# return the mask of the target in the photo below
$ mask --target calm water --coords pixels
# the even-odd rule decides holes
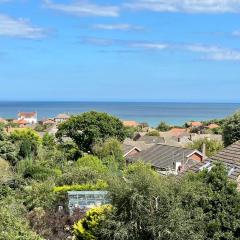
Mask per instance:
[[[0,117],[9,118],[16,118],[18,111],[37,111],[39,119],[56,116],[59,113],[66,113],[75,114],[93,110],[107,112],[125,120],[135,120],[141,122],[147,122],[152,126],[156,126],[161,121],[165,121],[169,123],[179,125],[190,120],[206,120],[216,118],[222,118],[227,116],[240,109],[240,104],[224,103],[225,104],[219,103],[158,103],[114,102],[0,102]]]

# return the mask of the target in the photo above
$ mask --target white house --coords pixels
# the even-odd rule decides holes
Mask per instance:
[[[69,119],[71,117],[67,114],[63,113],[62,114],[58,114],[54,119],[55,122],[57,123],[61,123]]]
[[[37,122],[37,112],[19,112],[18,115],[18,120],[23,120],[27,122],[29,124],[36,124]]]

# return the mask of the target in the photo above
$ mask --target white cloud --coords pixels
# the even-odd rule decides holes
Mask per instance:
[[[193,52],[201,53],[203,54],[202,59],[220,61],[240,61],[240,50],[236,50],[214,46],[198,45],[186,45],[181,47],[184,49]]]
[[[136,10],[147,10],[159,12],[173,12],[196,13],[239,13],[240,11],[240,0],[133,0],[126,3],[125,6],[131,9]]]
[[[240,50],[237,50],[226,48],[216,46],[196,44],[174,44],[158,42],[133,41],[129,41],[116,39],[101,38],[87,37],[82,37],[82,43],[94,45],[107,46],[118,46],[126,48],[126,47],[132,49],[153,50],[159,51],[166,50],[170,50],[178,52],[179,51],[183,51],[195,53],[200,55],[199,59],[203,60],[224,61],[240,61]]]
[[[107,30],[117,30],[124,31],[139,30],[143,30],[144,28],[140,26],[136,26],[129,24],[96,24],[92,25],[93,30],[94,29]]]
[[[0,36],[15,37],[21,38],[36,39],[40,39],[45,37],[46,36],[46,32],[43,28],[32,26],[30,22],[28,20],[22,19],[15,19],[10,17],[6,15],[0,14]]]
[[[86,2],[87,1],[78,1],[70,4],[66,4],[54,3],[53,2],[49,0],[45,0],[45,7],[54,10],[78,16],[91,16],[110,17],[117,17],[119,14],[119,7],[115,6],[103,5],[98,5]]]

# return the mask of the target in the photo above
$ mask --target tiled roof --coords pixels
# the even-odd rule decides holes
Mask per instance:
[[[182,135],[187,134],[187,130],[183,128],[184,129],[180,128],[173,128],[166,133],[169,133],[169,135],[177,137]]]
[[[150,163],[153,167],[160,168],[173,168],[175,163],[178,162],[185,162],[188,156],[195,152],[196,150],[189,149],[185,148],[172,146],[161,144],[156,144],[150,148],[135,155],[129,160],[132,161],[142,160],[146,163]]]
[[[229,177],[233,179],[237,179],[240,174],[240,141],[239,141],[235,143],[226,148],[218,153],[217,154],[201,163],[196,164],[189,168],[188,171],[194,172],[198,172],[205,168],[206,164],[208,164],[208,165],[213,163],[219,161],[223,163],[227,166],[229,170]],[[231,170],[233,171],[230,172],[230,169]]]
[[[38,113],[34,112],[19,112],[18,115],[19,117],[28,118],[36,117],[36,114]]]
[[[214,123],[211,124],[206,127],[209,129],[213,129],[221,127],[220,126],[216,124],[212,124]]]
[[[147,144],[156,143],[154,144],[161,143],[165,143],[165,141],[163,137],[154,136],[150,136],[144,135],[145,136],[141,136],[140,139],[139,137],[137,141],[142,141]]]
[[[203,124],[200,122],[192,122],[189,124],[193,127],[201,127]]]
[[[140,152],[140,151],[141,150],[136,147],[131,145],[123,144],[122,147],[122,151],[123,149],[124,156],[128,154],[130,152],[135,149]]]
[[[135,121],[128,121],[125,120],[123,121],[122,122],[125,127],[137,127],[139,124]]]
[[[58,114],[55,118],[56,119],[68,119],[71,117],[67,114],[63,113],[62,114]]]

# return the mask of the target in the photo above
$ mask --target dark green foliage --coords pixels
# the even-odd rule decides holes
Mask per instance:
[[[121,121],[118,119],[105,113],[101,113],[92,111],[93,112],[88,112],[77,116],[73,116],[67,121],[59,125],[59,129],[57,135],[60,138],[64,136],[72,138],[77,145],[81,151],[86,152],[92,151],[92,148],[95,143],[104,141],[109,138],[114,137],[120,141],[123,141],[125,137],[125,129]]]
[[[223,137],[225,146],[231,145],[233,143],[239,140],[240,140],[240,112],[238,112],[236,113],[230,117],[226,119],[226,120],[223,127]]]
[[[226,169],[221,164],[217,164],[210,172],[204,171],[199,174],[189,175],[178,181],[172,179],[162,178],[157,175],[149,168],[139,163],[132,166],[125,171],[123,179],[115,179],[110,186],[110,190],[113,207],[113,213],[109,215],[100,228],[102,234],[100,239],[132,240],[136,239],[141,240],[166,240],[164,239],[179,240],[189,239],[196,240],[209,240],[207,239],[225,240],[229,239],[236,240],[240,238],[240,194],[237,192],[236,185],[228,180]]]
[[[156,137],[160,136],[160,135],[159,131],[155,130],[149,132],[145,135],[150,136],[156,136]]]
[[[93,149],[94,154],[98,156],[106,166],[110,167],[110,168],[115,166],[113,165],[117,165],[117,169],[123,169],[123,168],[125,165],[125,160],[123,156],[124,155],[121,144],[117,139],[111,138],[113,139],[108,139],[103,143],[95,145]]]
[[[53,149],[54,148],[56,143],[55,140],[55,136],[52,134],[47,133],[45,134],[44,135],[42,139],[42,144],[45,148],[49,149]]]
[[[162,121],[161,123],[160,121],[160,123],[157,127],[156,129],[159,131],[165,132],[170,130],[172,127],[166,123]]]

